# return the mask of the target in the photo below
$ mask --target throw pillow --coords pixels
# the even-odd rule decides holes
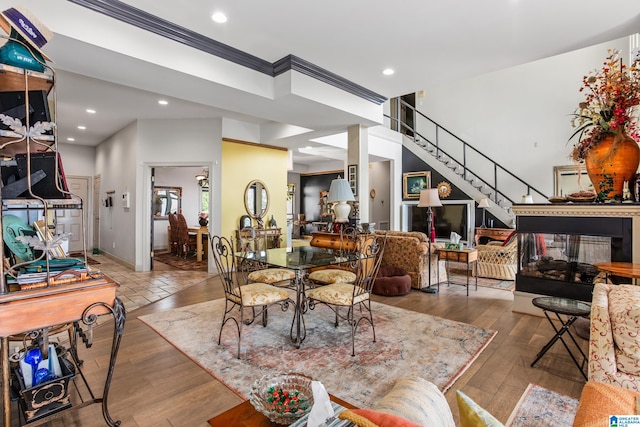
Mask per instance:
[[[488,412],[477,404],[470,398],[458,389],[456,392],[457,396],[457,402],[459,411],[460,425],[462,427],[503,427],[505,426]]]
[[[510,244],[517,236],[516,234],[516,230],[513,230],[507,237],[504,241],[503,240],[502,246],[506,246]]]
[[[635,415],[639,413],[636,407],[636,399],[640,398],[640,392],[635,391],[608,384],[591,381],[588,381],[582,391],[573,425],[573,427],[586,427],[609,426],[609,415]]]
[[[398,416],[381,412],[368,409],[353,409],[351,410],[345,410],[339,414],[338,418],[350,421],[359,427],[420,427],[419,425]]]

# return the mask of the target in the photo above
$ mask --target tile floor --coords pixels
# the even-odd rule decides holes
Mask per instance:
[[[109,276],[121,286],[117,290],[117,295],[125,305],[126,312],[130,312],[138,308],[159,300],[197,283],[204,281],[211,276],[207,272],[195,271],[177,270],[160,263],[153,272],[137,272],[130,268],[117,262],[106,256],[92,254],[88,256],[101,264],[91,265],[93,269],[98,270]]]

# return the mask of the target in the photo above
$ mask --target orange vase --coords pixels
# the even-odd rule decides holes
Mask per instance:
[[[637,171],[640,160],[640,148],[634,139],[625,134],[610,134],[596,146],[589,150],[585,159],[585,164],[588,175],[600,199],[607,199],[622,198],[624,182],[631,180]]]

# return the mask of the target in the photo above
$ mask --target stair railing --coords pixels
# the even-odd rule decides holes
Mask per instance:
[[[536,194],[545,200],[549,198],[541,191],[526,182],[509,170],[493,160],[488,156],[433,120],[428,117],[400,98],[397,97],[398,107],[402,106],[412,111],[414,126],[410,126],[399,117],[384,116],[392,120],[392,129],[400,130],[415,143],[451,169],[481,192],[489,197],[498,205],[504,207],[504,199],[511,204],[517,203],[501,188],[509,189],[509,186],[500,184],[508,180],[510,184],[522,185],[526,190],[526,195]],[[426,137],[417,130],[417,118],[424,120],[433,127],[434,141]],[[488,163],[486,167],[472,169],[469,165],[471,158],[475,164],[479,161]],[[445,149],[441,135],[443,131],[447,139],[447,144]]]

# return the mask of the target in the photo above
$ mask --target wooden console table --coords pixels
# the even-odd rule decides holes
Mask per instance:
[[[101,314],[112,314],[114,318],[114,332],[110,360],[102,397],[94,397],[91,392],[92,399],[77,406],[79,408],[92,403],[101,403],[103,416],[109,426],[118,426],[120,422],[111,420],[107,406],[110,384],[113,374],[116,358],[123,332],[126,315],[123,303],[116,297],[116,290],[119,285],[105,275],[99,278],[50,287],[0,294],[0,324],[2,376],[4,426],[11,426],[11,411],[9,351],[9,337],[62,324],[74,324],[75,334],[82,335],[79,324],[83,323],[91,329]],[[86,344],[90,344],[91,334],[89,334]]]
[[[514,231],[514,229],[504,228],[476,228],[474,240],[476,245],[480,244],[479,242],[481,237],[485,237],[491,240],[505,241],[510,234]]]

